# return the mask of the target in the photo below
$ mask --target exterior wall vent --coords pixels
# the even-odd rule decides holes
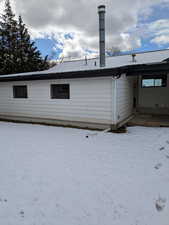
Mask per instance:
[[[136,54],[132,54],[132,62],[136,62]]]

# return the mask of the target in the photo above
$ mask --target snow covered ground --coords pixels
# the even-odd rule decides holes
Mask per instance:
[[[133,127],[128,128],[128,133],[124,134],[100,133],[97,135],[90,135],[88,139],[85,137],[87,133],[95,134],[95,131],[91,131],[34,125],[7,123],[0,122],[0,224],[5,225],[169,225],[169,128],[155,128]]]

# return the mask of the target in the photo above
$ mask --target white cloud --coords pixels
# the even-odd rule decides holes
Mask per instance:
[[[169,44],[169,18],[168,20],[166,19],[160,19],[162,20],[158,20],[154,22],[150,25],[150,30],[154,33],[154,37],[152,38],[151,42],[156,44],[158,45],[162,45]]]
[[[98,49],[98,23],[97,6],[100,4],[106,4],[106,49],[116,46],[122,50],[128,50],[142,46],[141,45],[141,37],[143,36],[142,32],[137,31],[132,34],[129,30],[136,30],[136,26],[138,21],[138,15],[149,16],[152,12],[151,7],[155,4],[163,3],[167,5],[169,0],[127,0],[123,1],[115,0],[92,0],[88,1],[84,0],[62,0],[58,1],[54,0],[37,0],[39,1],[31,0],[27,1],[23,0],[13,0],[12,4],[15,9],[16,14],[22,14],[24,21],[28,26],[31,32],[32,38],[53,38],[57,40],[57,47],[63,49],[63,53],[67,56],[71,55],[81,57],[86,54],[86,49],[90,49],[92,53],[90,54],[96,53]],[[74,39],[66,39],[64,35],[68,33],[73,33]],[[152,30],[159,24],[152,24],[152,28],[148,28]],[[158,26],[166,26],[163,23]],[[146,36],[147,29],[144,33]]]
[[[150,29],[155,31],[158,32],[162,30],[164,30],[168,29],[169,31],[169,19],[161,19],[159,20],[158,20],[150,24]]]
[[[169,35],[160,35],[162,36],[158,36],[151,40],[151,42],[159,45],[168,44],[169,44]]]
[[[85,56],[92,57],[96,55],[95,49],[90,49],[90,53],[88,50],[88,43],[92,42],[92,40],[91,39],[87,41],[87,43],[81,39],[81,36],[76,34],[73,39],[67,39],[62,42],[63,44],[63,50],[62,55],[67,58],[83,58]]]

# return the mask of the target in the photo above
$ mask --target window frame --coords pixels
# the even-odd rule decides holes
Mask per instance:
[[[13,85],[13,98],[16,99],[27,99],[28,97],[28,90],[27,85]],[[27,88],[26,89],[25,95],[21,96],[17,95],[16,88],[21,88],[19,87],[23,88]]]
[[[141,77],[141,88],[163,88],[167,87],[167,75],[154,75],[150,76],[148,75],[146,76],[147,75]],[[152,86],[143,86],[143,80],[155,80],[153,81],[154,85]],[[160,79],[162,80],[162,84],[161,86],[155,85],[157,79],[158,80]]]
[[[50,87],[50,99],[55,100],[56,99],[60,100],[58,99],[63,100],[67,100],[65,99],[69,100],[70,98],[70,84],[66,83],[61,83],[63,84],[51,84]],[[56,92],[55,94],[53,89],[54,87],[58,88],[56,87],[60,88],[62,86],[67,86],[68,90],[68,94],[67,92],[64,97],[64,93],[61,92],[60,94],[62,95],[59,96],[59,90],[58,93],[57,92],[58,96],[56,96]]]

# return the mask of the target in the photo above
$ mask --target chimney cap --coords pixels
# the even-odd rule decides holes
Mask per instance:
[[[105,5],[101,5],[99,6],[98,7],[98,12],[100,13],[101,12],[105,12],[106,5],[105,7]]]

